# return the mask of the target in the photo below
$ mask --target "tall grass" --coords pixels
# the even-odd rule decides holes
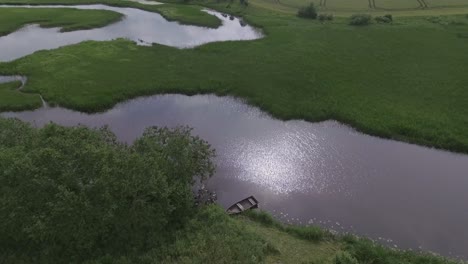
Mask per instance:
[[[269,227],[273,227],[279,229],[292,235],[299,238],[314,242],[318,242],[333,239],[333,235],[327,230],[321,228],[317,226],[299,226],[282,224],[277,220],[272,217],[268,212],[262,211],[251,210],[244,213],[245,216],[252,220],[262,224]]]
[[[268,213],[264,211],[248,211],[243,214],[249,219],[268,227],[275,228],[288,233],[298,238],[317,243],[323,242],[338,243],[341,245],[341,251],[337,252],[334,260],[335,264],[356,264],[360,263],[379,264],[454,264],[458,262],[423,252],[418,252],[407,250],[396,250],[379,244],[366,238],[362,238],[349,234],[333,234],[326,230],[317,226],[302,226],[286,225],[281,223],[275,219]]]

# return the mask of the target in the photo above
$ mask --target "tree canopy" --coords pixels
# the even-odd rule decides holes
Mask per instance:
[[[17,120],[0,119],[0,246],[3,250],[0,257],[5,260],[22,259],[26,262],[80,262],[100,256],[133,254],[166,243],[173,231],[181,226],[195,213],[192,189],[193,181],[204,181],[213,174],[214,166],[211,160],[215,153],[205,141],[191,135],[189,127],[181,127],[173,129],[151,127],[131,146],[118,142],[114,134],[107,128],[91,129],[82,126],[70,128],[63,127],[53,124],[37,129]]]

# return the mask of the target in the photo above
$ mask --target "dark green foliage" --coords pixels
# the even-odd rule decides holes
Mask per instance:
[[[371,23],[371,19],[372,19],[371,15],[367,14],[356,14],[351,16],[349,24],[352,25],[361,26],[365,25],[369,25]]]
[[[324,21],[328,21],[326,20],[330,21],[334,19],[332,18],[334,18],[332,14],[319,14],[318,16],[318,20],[323,22]]]
[[[311,5],[305,7],[301,7],[298,11],[297,16],[302,18],[315,19],[317,18],[317,11],[315,7],[314,3],[309,4]]]
[[[341,251],[340,253],[339,251],[335,257],[334,263],[337,264],[359,264],[359,263],[352,255],[345,251]]]
[[[378,16],[374,18],[376,22],[381,23],[391,23],[392,21],[392,20],[385,16]]]
[[[393,16],[391,14],[387,14],[383,16],[387,18],[391,21],[393,21]]]
[[[3,250],[0,258],[53,263],[66,261],[79,262],[104,256],[120,256],[137,254],[151,248],[157,248],[171,239],[173,231],[182,226],[194,212],[191,188],[194,179],[203,180],[212,175],[213,167],[211,160],[213,152],[205,142],[191,135],[188,128],[167,129],[151,128],[130,147],[117,142],[115,137],[108,129],[92,130],[84,127],[66,128],[51,124],[41,129],[35,129],[18,121],[0,119],[0,246]]]

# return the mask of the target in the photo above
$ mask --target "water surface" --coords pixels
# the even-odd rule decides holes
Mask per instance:
[[[2,113],[6,117],[16,117],[40,126],[52,121],[67,126],[82,124],[94,127],[108,124],[120,139],[129,143],[142,134],[145,127],[187,125],[194,127],[194,132],[210,142],[217,151],[217,173],[208,184],[218,192],[219,202],[226,207],[249,195],[255,195],[263,208],[268,210],[286,222],[304,224],[313,223],[340,231],[350,231],[376,239],[383,243],[402,248],[424,249],[450,256],[468,257],[468,191],[468,156],[428,148],[364,135],[342,124],[332,121],[313,123],[301,121],[279,121],[258,110],[230,97],[165,95],[138,99],[119,104],[108,112],[90,115],[59,108],[43,108],[32,112]]]
[[[156,43],[179,48],[189,48],[211,42],[234,40],[251,40],[261,38],[262,35],[260,31],[242,22],[237,18],[230,19],[215,11],[203,10],[209,14],[215,16],[222,21],[222,25],[216,29],[186,25],[182,25],[177,22],[169,22],[160,15],[155,13],[133,8],[112,7],[104,5],[86,5],[66,6],[60,5],[24,6],[0,5],[0,8],[70,8],[92,10],[106,10],[118,12],[124,15],[121,21],[99,28],[66,32],[60,32],[60,28],[42,28],[36,24],[28,25],[10,34],[0,37],[0,61],[11,61],[33,53],[40,50],[48,50],[89,40],[100,41],[105,41],[123,38],[135,41],[139,45],[149,45]]]

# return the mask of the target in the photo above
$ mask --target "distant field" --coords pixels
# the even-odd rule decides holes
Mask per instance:
[[[322,10],[339,14],[347,14],[351,12],[382,12],[389,11],[398,12],[397,15],[415,15],[415,11],[422,15],[444,14],[451,14],[468,13],[468,0],[251,0],[253,4],[267,9],[292,13],[296,12],[299,7],[307,5],[312,2]]]

